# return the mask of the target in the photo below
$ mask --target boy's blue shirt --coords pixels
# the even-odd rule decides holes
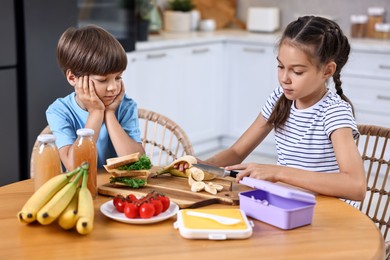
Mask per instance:
[[[84,128],[88,117],[88,111],[82,109],[77,103],[75,97],[75,92],[74,92],[62,98],[59,98],[49,106],[46,112],[46,118],[51,130],[56,137],[56,144],[59,149],[64,146],[73,144],[77,137],[76,133],[77,129]],[[125,95],[120,105],[115,112],[118,121],[124,130],[131,138],[137,142],[141,142],[138,118],[138,111],[136,102]],[[105,123],[103,122],[96,145],[98,153],[98,168],[102,168],[106,161],[107,158],[117,157],[115,150],[109,137]]]

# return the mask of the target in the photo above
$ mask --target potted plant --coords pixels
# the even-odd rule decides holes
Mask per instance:
[[[194,7],[192,0],[169,0],[167,9],[164,13],[164,22],[166,31],[175,32],[187,32],[191,30],[192,23],[192,19],[191,12]]]

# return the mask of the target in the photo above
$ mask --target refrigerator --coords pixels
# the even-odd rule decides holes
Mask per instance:
[[[73,88],[68,84],[57,63],[56,56],[56,47],[60,36],[70,26],[82,26],[85,21],[80,21],[79,16],[87,7],[89,23],[93,23],[101,26],[114,34],[123,45],[127,51],[133,51],[135,46],[134,23],[125,24],[119,19],[119,25],[112,26],[112,23],[107,23],[107,13],[117,20],[118,5],[121,0],[102,0],[98,1],[74,0],[2,0],[0,11],[0,81],[2,93],[0,104],[0,117],[2,121],[0,125],[1,142],[0,153],[0,186],[21,180],[29,178],[31,150],[38,135],[47,124],[45,113],[47,107],[59,97],[63,97],[72,92]],[[109,10],[108,5],[117,7]],[[118,33],[118,28],[122,28],[122,33]]]

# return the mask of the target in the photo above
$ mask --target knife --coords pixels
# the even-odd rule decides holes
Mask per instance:
[[[205,171],[216,175],[220,177],[225,177],[227,176],[234,177],[235,179],[236,175],[240,172],[231,170],[232,171],[225,170],[225,169],[214,166],[203,164],[192,164],[192,166],[194,166],[200,169]]]

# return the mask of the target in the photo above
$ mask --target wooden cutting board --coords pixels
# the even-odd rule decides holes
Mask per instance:
[[[216,24],[216,28],[219,29],[225,28],[232,24],[234,24],[241,28],[243,28],[246,26],[236,18],[236,0],[193,0],[195,7],[201,14],[201,19],[211,19],[215,20]]]
[[[205,191],[197,192],[192,192],[188,183],[188,179],[185,178],[168,175],[162,175],[148,179],[147,185],[141,188],[137,189],[127,187],[108,183],[98,187],[98,192],[99,194],[113,197],[119,194],[125,196],[131,193],[137,196],[144,196],[153,190],[160,191],[166,195],[181,208],[195,208],[213,204],[238,205],[239,201],[238,190],[232,190],[234,179],[232,178],[217,178],[211,181],[211,182],[222,185],[224,188],[215,195],[209,193]]]

